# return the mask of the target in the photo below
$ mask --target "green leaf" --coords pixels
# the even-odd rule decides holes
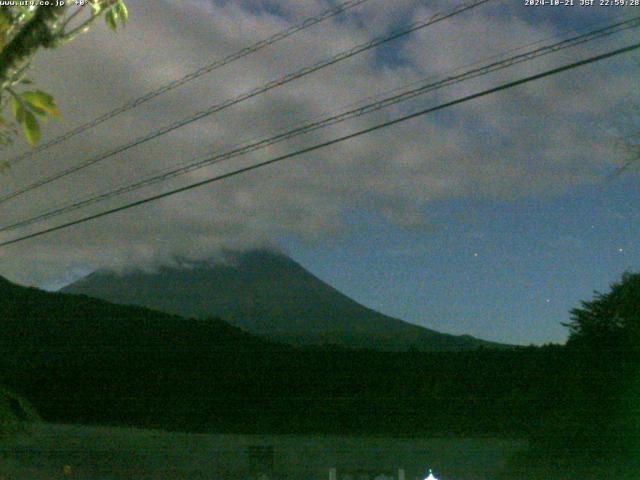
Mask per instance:
[[[14,117],[18,123],[22,123],[24,119],[25,110],[22,103],[18,98],[14,97],[12,97],[12,103],[11,101],[12,108],[12,112]]]
[[[30,145],[33,147],[39,142],[41,135],[40,126],[34,114],[29,111],[25,111],[23,127],[26,137]]]
[[[105,20],[108,26],[115,32],[117,29],[117,15],[114,8],[113,10],[113,8],[107,12],[105,16]]]
[[[27,91],[22,94],[23,98],[36,113],[41,114],[48,114],[57,118],[60,118],[60,113],[52,96],[39,90],[37,91]]]
[[[128,18],[128,10],[124,2],[125,1],[120,0],[116,6],[115,8],[117,9],[117,14],[123,26],[127,24]]]
[[[46,121],[47,117],[47,113],[43,110],[39,108],[29,105],[29,107],[28,107],[31,112],[35,114],[39,117],[44,121]]]

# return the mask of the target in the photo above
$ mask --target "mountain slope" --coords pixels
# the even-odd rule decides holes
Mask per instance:
[[[199,429],[206,423],[214,428],[240,428],[249,408],[238,408],[237,398],[248,397],[247,392],[261,387],[252,371],[267,379],[273,370],[268,360],[275,355],[289,358],[292,348],[270,343],[216,319],[188,319],[140,307],[117,305],[85,296],[47,292],[14,284],[0,276],[0,384],[27,398],[47,422],[102,423],[164,427],[178,429]],[[16,417],[17,395],[9,404],[7,393],[0,389],[0,422]],[[266,386],[264,392],[273,394]]]
[[[545,408],[546,399],[558,400],[548,389],[562,382],[550,381],[564,363],[555,349],[482,349],[475,351],[426,353],[416,352],[403,353],[333,348],[298,348],[274,344],[215,319],[189,319],[134,306],[116,305],[86,296],[47,292],[14,284],[0,278],[0,384],[20,396],[5,402],[0,390],[0,418],[25,417],[15,399],[25,397],[46,422],[123,425],[186,431],[266,433],[295,433],[299,432],[412,434],[447,432],[486,433],[526,433],[530,419]]]
[[[499,346],[466,335],[458,336],[444,334],[389,317],[359,304],[322,281],[287,256],[265,251],[255,251],[235,256],[230,263],[213,265],[199,262],[190,268],[172,268],[164,267],[153,273],[139,271],[121,275],[103,271],[96,272],[64,288],[63,292],[84,294],[116,303],[138,305],[188,317],[220,317],[237,327],[272,340],[298,345],[338,345],[348,347],[400,350],[414,349],[424,351],[475,349],[480,346]]]

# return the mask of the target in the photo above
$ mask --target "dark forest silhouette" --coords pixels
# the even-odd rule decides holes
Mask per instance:
[[[0,281],[0,365],[1,383],[27,398],[45,420],[70,423],[128,425],[186,431],[291,433],[296,432],[403,435],[443,434],[530,437],[530,448],[512,461],[505,478],[601,478],[604,473],[613,478],[634,478],[633,450],[638,448],[639,402],[640,274],[627,274],[605,294],[599,294],[572,311],[568,345],[433,353],[350,350],[338,347],[300,348],[275,344],[248,334],[217,319],[186,319],[139,307],[121,306],[83,296],[46,292]]]
[[[512,461],[506,478],[550,479],[559,478],[570,479],[613,478],[618,479],[640,479],[640,369],[640,274],[625,273],[620,281],[612,285],[608,293],[595,292],[593,300],[582,302],[582,306],[571,311],[571,321],[565,324],[570,329],[570,335],[562,356],[563,360],[556,375],[547,380],[547,389],[550,382],[555,382],[554,404],[547,415],[541,417],[539,427],[532,434],[530,448]]]

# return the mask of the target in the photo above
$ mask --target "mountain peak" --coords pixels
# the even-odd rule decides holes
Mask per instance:
[[[230,253],[224,263],[198,262],[187,267],[164,267],[153,273],[138,271],[118,275],[107,272],[97,272],[63,289],[66,293],[81,293],[117,303],[139,305],[187,317],[219,317],[240,328],[276,341],[300,345],[336,345],[348,347],[388,350],[451,350],[468,349],[493,345],[469,336],[457,336],[440,333],[387,316],[361,305],[316,277],[285,254],[268,250],[256,250],[242,253]]]

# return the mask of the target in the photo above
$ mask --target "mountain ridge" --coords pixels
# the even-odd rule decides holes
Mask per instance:
[[[0,281],[0,384],[29,402],[45,422],[131,426],[189,432],[276,433],[318,433],[411,435],[448,432],[519,434],[526,431],[527,420],[541,410],[539,402],[554,396],[539,388],[544,379],[558,370],[557,349],[481,349],[451,352],[394,352],[330,347],[300,348],[271,342],[245,332],[221,320],[185,318],[136,306],[117,305],[87,296],[45,291]],[[15,402],[8,403],[13,417],[18,410]],[[4,411],[0,394],[0,417],[11,418]]]
[[[83,294],[116,303],[142,306],[185,317],[205,318],[209,316],[220,318],[252,334],[259,335],[273,341],[302,346],[333,345],[352,348],[369,348],[394,351],[411,350],[427,351],[475,349],[481,347],[504,347],[505,345],[478,339],[469,335],[453,335],[439,332],[388,316],[362,305],[320,279],[289,257],[282,254],[265,250],[258,250],[240,254],[232,254],[227,263],[195,262],[188,267],[161,267],[155,272],[131,271],[121,274],[99,270],[60,290],[65,293]]]

